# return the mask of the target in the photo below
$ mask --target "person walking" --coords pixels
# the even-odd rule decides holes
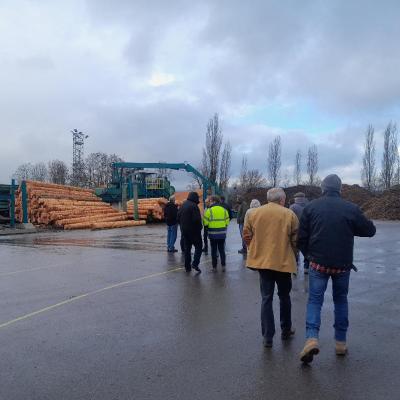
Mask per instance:
[[[304,208],[301,219],[298,238],[298,247],[306,258],[310,261],[309,282],[309,292],[306,317],[306,342],[299,359],[304,363],[309,363],[313,361],[313,357],[319,353],[319,345],[318,340],[321,321],[321,310],[328,281],[332,279],[332,287],[334,307],[334,333],[336,354],[340,356],[347,353],[348,307],[348,296],[350,273],[351,269],[356,269],[353,264],[353,258],[354,236],[373,237],[377,231],[373,222],[367,219],[356,205],[341,198],[341,180],[336,174],[329,175],[323,180],[321,185],[323,196],[311,202]]]
[[[203,251],[206,256],[208,253],[208,228],[207,226],[203,226],[203,246],[202,253]],[[210,206],[211,205],[210,198],[211,197],[207,197],[205,200],[205,209],[203,215],[203,217],[205,213]]]
[[[306,205],[308,201],[304,193],[300,192],[299,192],[294,195],[294,204],[291,205],[290,208],[296,215],[300,221],[304,208]],[[309,262],[304,256],[304,259],[303,264],[304,274],[308,274],[309,268]],[[299,263],[299,253],[297,253],[297,263]]]
[[[204,214],[203,221],[204,227],[208,229],[208,235],[210,240],[213,272],[217,270],[217,255],[219,251],[221,261],[222,271],[225,271],[226,263],[225,243],[228,224],[229,226],[229,216],[228,211],[221,205],[219,196],[211,196],[210,200],[211,204]]]
[[[180,208],[178,212],[178,218],[183,238],[185,261],[185,271],[190,272],[192,268],[199,273],[201,273],[199,266],[202,250],[202,238],[201,234],[202,226],[202,220],[199,207],[198,208],[199,200],[199,196],[197,192],[189,192],[187,199]],[[193,245],[196,252],[194,252],[193,263],[192,262],[191,251]]]
[[[285,192],[280,188],[273,188],[267,191],[268,204],[255,209],[249,214],[243,229],[243,237],[248,247],[247,268],[259,271],[260,281],[260,288],[262,300],[261,309],[261,330],[265,347],[272,347],[275,333],[275,323],[273,309],[273,298],[275,285],[277,285],[280,304],[280,314],[281,340],[289,340],[295,332],[292,328],[290,291],[292,287],[291,275],[296,269],[295,253],[296,249],[296,239],[299,223],[295,214],[290,210],[284,207],[286,198]]]
[[[247,247],[245,242],[243,238],[243,231],[244,221],[245,215],[249,207],[246,201],[240,196],[239,195],[237,201],[239,205],[237,213],[237,222],[239,226],[239,230],[242,241],[242,248],[238,250],[239,255],[240,254],[247,254]]]
[[[226,201],[226,200],[225,196],[220,196],[220,205],[227,210],[229,217],[230,221],[232,218],[232,211],[230,207]]]
[[[248,217],[254,209],[260,207],[261,205],[260,201],[257,199],[252,199],[250,203],[250,207],[246,212],[244,220],[244,224],[245,224],[248,218]]]
[[[167,225],[167,252],[176,252],[179,251],[175,249],[175,244],[177,237],[178,224],[177,220],[178,208],[175,202],[175,196],[170,196],[169,200],[164,209],[164,215],[165,221]]]

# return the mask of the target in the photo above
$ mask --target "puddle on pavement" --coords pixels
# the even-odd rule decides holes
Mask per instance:
[[[120,249],[144,251],[164,251],[165,249],[164,243],[159,243],[155,241],[150,242],[148,237],[144,240],[137,238],[122,236],[115,236],[117,237],[91,238],[78,238],[66,237],[60,238],[40,237],[1,239],[0,244],[5,244],[15,246],[27,247],[31,248],[52,246],[57,247],[70,247],[77,246],[82,247],[112,249]]]

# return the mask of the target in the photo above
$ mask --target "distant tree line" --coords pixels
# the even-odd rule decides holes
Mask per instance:
[[[20,182],[24,180],[31,180],[54,183],[63,185],[72,183],[72,167],[70,167],[63,161],[55,159],[48,162],[49,163],[39,162],[34,164],[30,163],[25,163],[20,165],[13,174],[13,178]],[[106,186],[112,180],[112,163],[117,162],[123,162],[122,158],[114,154],[108,154],[100,152],[88,154],[84,161],[84,175],[78,185],[90,188]]]
[[[381,168],[379,171],[376,163],[376,152],[375,131],[373,126],[369,125],[365,133],[364,154],[363,153],[361,176],[363,186],[370,190],[390,189],[392,186],[400,184],[400,156],[398,144],[398,134],[397,125],[390,121],[383,132],[383,148],[381,164]]]
[[[231,177],[231,160],[232,148],[229,141],[224,143],[221,124],[218,114],[216,113],[209,120],[206,127],[205,143],[202,153],[202,161],[198,168],[201,173],[211,181],[219,184],[222,190],[227,190]],[[281,136],[276,136],[268,147],[266,166],[266,178],[260,170],[249,168],[246,154],[243,154],[240,174],[234,185],[239,191],[246,191],[252,188],[257,188],[269,186],[289,186],[292,181],[287,170],[283,175],[281,170],[282,164],[281,160],[282,146]],[[315,185],[319,183],[318,172],[318,150],[316,145],[312,145],[308,150],[306,162],[304,167],[307,176],[303,180],[303,170],[302,155],[300,150],[296,151],[293,173],[293,180],[296,185],[304,184]],[[197,176],[193,176],[193,183],[189,186],[191,189],[202,188],[202,181]]]

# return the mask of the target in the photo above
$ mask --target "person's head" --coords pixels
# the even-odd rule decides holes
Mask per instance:
[[[297,203],[301,203],[305,202],[306,198],[305,199],[305,194],[303,192],[299,192],[294,195],[294,202]]]
[[[242,196],[237,196],[237,203],[240,204],[244,201],[243,200]]]
[[[210,203],[213,204],[219,204],[221,203],[221,199],[220,197],[216,195],[212,195],[210,198]]]
[[[305,194],[303,192],[299,192],[295,194],[294,196],[295,200],[297,198],[305,198]]]
[[[324,178],[321,184],[322,193],[333,192],[335,192],[340,193],[342,188],[342,184],[341,180],[338,175],[334,174],[330,174]]]
[[[261,206],[261,204],[259,200],[257,199],[252,199],[250,203],[250,208],[257,208]]]
[[[173,195],[169,197],[169,202],[175,204],[175,195],[174,197]]]
[[[225,203],[225,199],[226,201],[225,197],[226,196],[220,196],[221,203]]]
[[[281,188],[272,188],[268,190],[267,195],[267,201],[271,203],[275,203],[284,206],[286,198],[286,195],[283,189]]]
[[[211,199],[210,196],[207,196],[205,200],[205,203],[206,207],[209,207],[211,203]]]
[[[188,200],[189,200],[197,204],[199,204],[199,196],[197,192],[189,192],[187,199]]]

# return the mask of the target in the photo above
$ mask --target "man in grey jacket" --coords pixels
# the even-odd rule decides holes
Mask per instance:
[[[308,201],[304,193],[300,192],[299,192],[294,195],[294,204],[291,205],[290,208],[296,215],[300,222],[304,207],[307,205]],[[309,268],[309,262],[305,257],[304,259],[303,267],[304,269],[304,274],[308,274]],[[297,262],[299,262],[300,253],[297,256]]]

